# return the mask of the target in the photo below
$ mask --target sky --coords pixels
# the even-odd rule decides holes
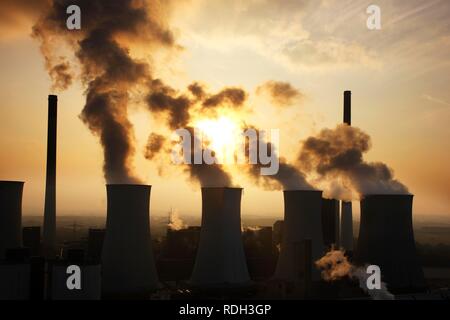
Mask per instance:
[[[372,148],[365,156],[368,161],[382,161],[392,168],[396,176],[415,196],[414,213],[418,215],[444,214],[450,216],[450,89],[450,5],[447,0],[424,1],[411,0],[371,1],[254,0],[244,1],[186,0],[173,2],[158,14],[163,15],[181,49],[174,51],[157,50],[142,43],[130,44],[130,54],[149,61],[155,74],[173,87],[181,90],[194,81],[200,81],[215,93],[225,86],[241,87],[249,94],[248,103],[252,110],[241,115],[241,121],[253,123],[266,130],[280,129],[280,155],[294,162],[301,142],[325,128],[333,128],[342,122],[342,95],[344,90],[352,90],[352,124],[371,136]],[[79,117],[85,103],[86,86],[78,77],[67,90],[54,92],[37,39],[31,37],[31,30],[44,6],[45,1],[7,0],[0,3],[0,120],[0,180],[25,180],[23,211],[25,215],[42,215],[45,182],[47,95],[55,92],[59,97],[57,185],[57,212],[62,215],[104,215],[106,206],[105,180],[102,172],[103,156],[99,142]],[[187,178],[186,173],[177,166],[164,164],[164,159],[148,160],[143,156],[148,135],[164,127],[162,119],[146,111],[139,95],[131,101],[128,112],[136,142],[133,163],[136,173],[144,183],[152,185],[151,212],[163,215],[172,208],[183,214],[200,214],[201,204],[199,185]],[[264,190],[238,171],[233,171],[233,182],[244,188],[242,215],[262,215],[283,217],[282,191]],[[302,94],[292,105],[281,108],[273,105],[268,97],[257,93],[257,88],[268,81],[288,82]],[[368,30],[366,9],[371,3],[381,7],[382,30]],[[71,59],[76,59],[68,49]]]

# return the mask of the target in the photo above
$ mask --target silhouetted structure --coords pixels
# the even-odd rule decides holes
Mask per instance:
[[[44,254],[48,257],[52,257],[55,255],[56,245],[56,159],[57,137],[57,96],[53,95],[48,95],[48,123],[47,146],[47,159],[46,178],[45,201],[43,232],[43,246]]]
[[[0,181],[0,260],[4,257],[7,249],[19,247],[21,246],[21,236],[22,206],[23,182],[7,181]]]
[[[382,278],[387,284],[389,289],[396,292],[425,289],[424,274],[416,255],[416,250],[413,230],[412,215],[412,211],[413,195],[366,195],[361,202],[361,223],[357,247],[355,254],[355,262],[361,264],[374,264],[379,266],[381,270]]]
[[[353,251],[353,232],[352,209],[352,202],[341,201],[341,217],[340,240],[340,247],[344,249],[347,253],[347,254],[351,256]]]
[[[250,281],[241,236],[241,214],[240,210],[242,189],[238,188],[202,188],[202,224],[200,236],[200,241],[196,259],[190,282],[195,286],[206,287],[222,287],[247,285]]]
[[[347,253],[351,257],[353,248],[353,231],[352,208],[352,202],[341,201],[341,210],[340,241],[340,245]],[[351,91],[344,91],[344,123],[351,127]]]
[[[281,244],[283,236],[283,230],[284,222],[283,220],[279,220],[274,223],[273,228],[272,238],[274,247],[278,250]]]
[[[284,191],[284,210],[285,214],[283,238],[279,257],[274,277],[278,279],[292,281],[297,281],[302,277],[297,270],[300,270],[298,254],[299,254],[298,247],[304,240],[311,240],[311,263],[322,257],[324,250],[321,215],[322,197],[322,191],[310,190],[294,190],[292,191]],[[312,280],[320,280],[320,274],[314,266],[312,268]]]
[[[88,240],[87,257],[89,261],[94,262],[100,262],[101,258],[102,251],[105,234],[106,230],[104,229],[94,229],[90,228],[88,232]]]
[[[343,116],[344,123],[350,126],[351,126],[351,91],[345,91],[344,94],[344,118]]]
[[[30,283],[31,269],[30,264],[29,249],[25,248],[15,248],[6,250],[5,255],[5,261],[0,264],[0,300],[26,300],[30,298]]]
[[[329,247],[334,246],[339,247],[339,201],[334,199],[322,199],[322,227],[324,244]]]
[[[41,231],[41,228],[38,226],[33,226],[31,227],[24,227],[22,230],[22,234],[23,246],[30,249],[30,252],[31,256],[39,256],[40,254]]]
[[[107,186],[107,216],[106,231],[102,254],[102,291],[107,296],[137,295],[146,294],[158,287],[158,279],[151,244],[149,216],[149,206],[151,185],[136,185],[116,184]]]
[[[187,228],[178,230],[174,230],[169,228],[167,230],[165,246],[164,251],[164,257],[175,259],[195,259],[195,254],[196,254],[199,242],[201,229],[200,227],[194,227],[192,226]]]

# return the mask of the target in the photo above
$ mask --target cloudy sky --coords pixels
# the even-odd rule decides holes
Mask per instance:
[[[370,161],[384,161],[394,170],[396,178],[404,183],[415,196],[415,213],[420,214],[450,214],[450,89],[450,4],[445,0],[420,1],[416,0],[353,1],[347,0],[252,0],[244,1],[186,0],[172,2],[159,13],[165,16],[180,48],[175,52],[155,51],[144,43],[130,46],[132,54],[151,63],[157,75],[174,87],[182,89],[194,81],[205,83],[214,92],[225,86],[240,86],[251,94],[249,101],[253,111],[246,114],[244,120],[266,129],[281,128],[280,154],[289,160],[295,159],[300,141],[326,127],[332,128],[342,121],[342,91],[353,91],[353,125],[362,129],[372,137],[372,148],[366,157]],[[0,118],[2,122],[0,129],[0,180],[25,180],[24,214],[38,214],[42,213],[45,178],[46,104],[51,84],[37,40],[30,36],[32,28],[48,1],[7,0],[0,3]],[[58,209],[61,214],[103,214],[105,207],[104,179],[102,172],[102,152],[97,140],[79,118],[85,100],[83,84],[78,79],[67,91],[59,92],[58,191]],[[152,211],[163,213],[175,207],[182,213],[199,213],[201,201],[197,186],[187,181],[182,170],[166,167],[161,177],[159,161],[145,161],[144,149],[149,133],[160,126],[160,120],[139,108],[140,102],[135,100],[135,106],[129,110],[136,136],[136,153],[133,166],[145,183],[152,184]],[[245,176],[235,175],[234,181],[244,188],[243,214],[282,216],[282,194],[276,191],[265,191],[255,187]],[[273,106],[267,97],[257,94],[257,88],[267,81],[288,82],[302,93],[292,105],[281,109]],[[366,9],[371,3],[381,7],[382,30],[368,30]]]

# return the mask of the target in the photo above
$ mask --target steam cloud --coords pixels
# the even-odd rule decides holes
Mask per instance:
[[[187,226],[181,218],[178,212],[176,211],[170,213],[168,227],[169,229],[177,231],[183,229],[187,228]]]
[[[277,173],[273,175],[266,175],[264,176],[260,174],[260,170],[263,166],[259,158],[259,148],[262,146],[264,150],[268,150],[268,154],[277,153],[275,146],[271,143],[259,139],[261,139],[258,129],[256,130],[258,133],[258,140],[260,140],[258,146],[258,158],[256,164],[250,164],[246,166],[246,173],[257,183],[264,188],[268,190],[312,190],[314,189],[306,180],[305,176],[300,169],[291,164],[287,163],[284,158],[279,158],[279,169]],[[246,156],[249,156],[249,144],[247,140],[246,147]],[[250,128],[255,128],[254,126],[250,126]]]
[[[325,281],[336,281],[347,277],[349,278],[358,280],[360,288],[366,292],[374,300],[395,300],[394,296],[388,291],[385,283],[381,282],[381,289],[373,289],[369,290],[367,287],[367,280],[369,276],[366,272],[365,268],[353,266],[348,260],[343,251],[333,249],[320,259],[315,262],[317,268],[320,268],[322,277]]]
[[[289,106],[293,104],[297,100],[303,97],[303,94],[297,89],[293,87],[290,83],[270,80],[261,85],[256,88],[256,93],[260,95],[265,94],[269,95],[271,102],[275,105],[280,107]]]
[[[360,129],[343,124],[338,126],[334,129],[324,129],[316,136],[311,137],[305,140],[301,151],[298,158],[300,167],[307,173],[314,173],[318,174],[320,178],[331,183],[337,178],[341,178],[348,181],[348,182],[360,196],[368,194],[403,194],[408,193],[408,189],[401,183],[394,179],[392,170],[386,165],[380,162],[366,162],[363,158],[363,154],[370,150],[371,144],[370,137]],[[339,193],[334,184],[335,193]]]
[[[137,86],[151,79],[150,67],[145,63],[134,59],[129,52],[128,39],[139,40],[148,44],[170,47],[175,46],[172,34],[165,25],[161,11],[165,2],[161,1],[154,1],[150,4],[146,1],[122,0],[109,1],[95,0],[81,0],[76,3],[82,9],[82,29],[78,31],[68,31],[65,24],[67,16],[66,8],[74,2],[70,0],[53,0],[50,7],[34,27],[34,36],[40,40],[42,53],[44,54],[48,71],[54,82],[54,86],[64,89],[70,84],[73,77],[67,64],[58,57],[52,56],[53,49],[52,45],[64,43],[74,50],[81,67],[81,77],[87,88],[86,95],[86,103],[80,117],[88,126],[93,133],[99,136],[104,151],[104,174],[108,183],[134,183],[138,181],[132,172],[131,161],[134,152],[133,131],[127,115],[129,92]]]
[[[149,136],[145,151],[145,158],[149,160],[151,160],[161,151],[164,146],[166,140],[164,136],[156,133],[153,133]]]

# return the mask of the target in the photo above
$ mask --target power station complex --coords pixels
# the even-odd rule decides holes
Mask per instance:
[[[50,299],[89,299],[131,297],[145,297],[165,287],[158,275],[164,273],[165,269],[157,267],[152,246],[149,213],[151,185],[106,185],[107,207],[106,229],[100,256],[87,262],[80,251],[72,250],[64,257],[58,257],[56,235],[56,128],[57,96],[49,96],[49,105],[47,177],[43,230],[42,253],[35,257],[22,243],[22,202],[23,182],[0,181],[0,258],[3,262],[0,266],[0,298],[11,299],[45,298]],[[366,195],[361,201],[361,217],[358,241],[353,243],[352,203],[322,198],[322,192],[317,190],[284,190],[284,220],[278,255],[273,272],[264,283],[265,294],[280,297],[289,297],[289,292],[295,297],[313,297],[315,288],[320,288],[321,276],[314,263],[331,248],[342,248],[353,262],[361,266],[373,264],[380,266],[382,278],[392,292],[407,292],[423,290],[426,286],[422,269],[416,256],[412,219],[412,195],[398,195],[376,194]],[[241,205],[242,189],[221,187],[217,188],[202,188],[202,215],[197,248],[190,275],[182,285],[192,292],[219,292],[223,295],[229,292],[248,292],[261,285],[251,277],[249,271],[254,269],[244,251],[241,224]],[[66,270],[69,265],[78,265],[83,273],[81,291],[67,289],[65,285]],[[351,125],[351,93],[347,90],[344,94],[344,123]],[[93,239],[102,232],[94,230],[92,234]],[[194,234],[197,229],[188,229]]]

